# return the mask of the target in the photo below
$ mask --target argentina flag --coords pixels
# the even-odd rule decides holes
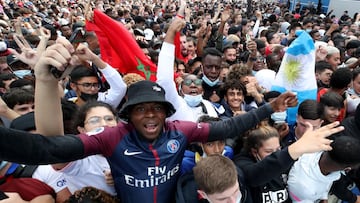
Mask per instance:
[[[291,44],[287,49],[284,56],[274,82],[270,90],[281,92],[289,91],[296,92],[299,104],[303,101],[307,99],[312,99],[316,100],[317,90],[317,85],[315,75],[315,47],[314,42],[310,35],[306,31],[300,30],[296,32],[297,37]],[[297,111],[298,106],[296,107],[288,108],[287,113],[287,121],[289,125],[295,124]]]

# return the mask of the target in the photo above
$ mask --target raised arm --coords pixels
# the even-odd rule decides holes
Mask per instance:
[[[306,153],[311,153],[326,150],[330,150],[332,149],[330,145],[331,141],[326,137],[345,129],[341,126],[338,126],[340,122],[336,122],[325,126],[319,129],[313,130],[312,124],[307,123],[308,128],[304,135],[296,142],[288,147],[281,150],[273,153],[260,161],[254,163],[244,156],[239,155],[234,160],[237,165],[242,168],[248,181],[249,185],[254,187],[262,185],[279,176],[283,173],[288,171],[297,159],[302,155]]]
[[[208,142],[225,139],[226,138],[230,138],[242,135],[246,131],[251,129],[257,125],[261,121],[265,119],[270,117],[273,112],[280,112],[285,111],[288,107],[292,107],[296,106],[298,102],[295,94],[291,92],[285,92],[271,102],[261,106],[261,107],[240,115],[218,122],[212,123],[210,126],[210,133],[208,138]]]
[[[180,18],[176,17],[171,24],[166,34],[159,56],[157,74],[157,83],[165,89],[166,95],[166,99],[172,103],[176,107],[180,106],[179,96],[177,90],[174,80],[174,71],[175,49],[174,40],[176,32],[180,31],[184,25],[184,21]]]
[[[36,50],[32,48],[25,38],[21,35],[16,34],[14,35],[14,39],[16,43],[21,50],[21,53],[19,53],[14,49],[9,49],[11,52],[13,54],[24,63],[29,65],[33,70],[35,65],[38,62],[39,58],[45,50],[47,45],[48,40],[50,37],[50,31],[42,27],[39,30],[39,36],[41,40],[36,48]]]
[[[7,105],[2,98],[1,96],[0,98],[0,116],[1,116],[9,120],[10,121],[11,121],[20,116],[19,114],[7,106]]]
[[[63,124],[63,119],[61,107],[60,95],[58,89],[58,81],[50,72],[50,66],[54,67],[62,71],[68,68],[72,55],[75,51],[71,43],[64,38],[59,38],[57,43],[47,48],[46,50],[39,59],[38,63],[35,65],[34,72],[36,77],[35,98],[35,120],[37,131],[38,132],[47,136],[58,135],[64,135]]]
[[[117,107],[125,95],[127,88],[127,87],[121,76],[117,70],[112,67],[108,64],[104,62],[101,58],[91,51],[89,48],[82,44],[79,44],[76,50],[76,56],[80,58],[81,61],[91,61],[103,74],[109,84],[110,88],[109,89],[106,93],[100,94],[99,92],[99,96],[98,100],[101,101],[105,102],[109,104],[114,108],[118,108]]]
[[[84,145],[80,138],[74,135],[46,137],[38,134],[33,134],[28,132],[11,129],[0,127],[0,159],[9,161],[17,163],[33,165],[49,164],[62,163],[79,159],[84,158]]]

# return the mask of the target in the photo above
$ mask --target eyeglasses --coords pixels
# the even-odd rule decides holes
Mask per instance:
[[[190,86],[193,82],[196,86],[201,85],[202,85],[202,80],[200,79],[184,79],[183,84],[187,86]]]
[[[86,122],[85,120],[84,124],[88,124],[94,126],[100,125],[102,120],[104,120],[106,124],[113,123],[111,122],[116,122],[115,116],[107,115],[102,117],[98,116],[96,116],[90,117]]]
[[[100,89],[101,87],[102,86],[98,83],[75,83],[76,85],[80,85],[84,87],[84,89],[89,90],[93,87],[96,89]]]

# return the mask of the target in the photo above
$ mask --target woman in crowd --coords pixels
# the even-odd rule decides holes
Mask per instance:
[[[280,143],[278,131],[274,128],[267,125],[263,125],[250,132],[245,141],[245,145],[243,151],[239,154],[235,156],[234,160],[235,164],[243,170],[246,183],[248,184],[252,198],[254,203],[266,202],[292,202],[290,201],[286,185],[287,174],[291,167],[298,158],[309,151],[316,144],[311,140],[315,137],[308,135],[314,128],[307,122],[307,131],[301,138],[291,145],[283,149],[280,149]],[[325,126],[319,129],[325,129],[328,127]]]

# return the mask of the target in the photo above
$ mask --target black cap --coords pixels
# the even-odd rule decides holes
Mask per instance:
[[[172,104],[165,99],[165,92],[163,88],[161,86],[154,82],[146,80],[142,81],[140,81],[133,84],[128,88],[127,95],[128,99],[127,100],[122,107],[119,113],[120,117],[127,118],[128,118],[130,108],[136,105],[141,103],[156,102],[162,103],[166,105],[167,107],[167,117],[171,116],[176,111]]]

